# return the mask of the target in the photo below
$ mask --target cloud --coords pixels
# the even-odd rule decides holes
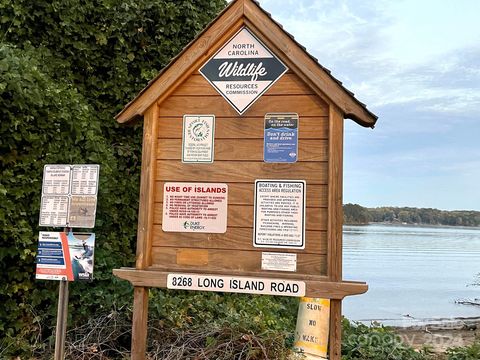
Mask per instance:
[[[416,18],[411,9],[401,8],[408,5],[408,1],[398,5],[388,1],[363,2],[355,1],[318,1],[266,0],[261,2],[262,6],[273,12],[273,17],[282,23],[287,31],[291,32],[312,54],[351,90],[374,110],[380,107],[393,104],[411,104],[420,110],[455,113],[471,112],[480,105],[480,47],[472,49],[470,45],[463,48],[460,40],[458,47],[452,48],[453,44],[444,44],[448,52],[432,57],[426,47],[423,55],[420,51],[416,61],[412,61],[412,55],[402,56],[399,48],[409,49],[405,42],[415,43],[415,38],[406,39],[401,36],[402,31],[409,35],[413,32],[412,23]],[[429,33],[442,24],[432,23],[432,19],[425,19],[426,27],[430,26]],[[427,41],[419,34],[422,42]],[[420,13],[426,9],[419,8]]]
[[[403,205],[445,208],[479,208],[480,194],[477,188],[480,175],[480,146],[477,138],[480,133],[480,68],[480,27],[476,26],[480,1],[460,0],[452,7],[449,2],[405,0],[398,1],[314,0],[303,1],[291,0],[260,0],[261,4],[278,21],[348,88],[380,118],[374,131],[368,130],[347,120],[345,130],[345,202],[357,202],[368,206],[391,205]]]
[[[350,67],[349,71],[357,71],[357,76],[362,76],[362,81],[358,82],[352,81],[350,86],[369,99],[371,106],[379,108],[383,106],[395,104],[409,104],[417,110],[426,110],[434,112],[442,112],[454,114],[473,113],[480,107],[480,71],[478,67],[480,60],[480,47],[476,49],[458,49],[451,53],[444,54],[441,59],[435,59],[430,62],[419,65],[404,66],[392,62],[384,63],[380,71],[356,66]]]

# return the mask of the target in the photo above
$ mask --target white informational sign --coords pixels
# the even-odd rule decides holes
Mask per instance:
[[[284,248],[301,249],[305,249],[305,212],[306,182],[302,180],[255,180],[255,187],[254,223],[253,246],[258,247]]]
[[[94,256],[95,234],[90,233],[40,232],[38,248],[36,260],[36,279],[45,280],[91,281],[93,278],[93,266]]]
[[[182,163],[212,163],[214,156],[214,139],[215,119],[215,115],[184,115],[183,122],[182,153]]]
[[[97,195],[99,174],[99,165],[72,165],[72,176],[71,195]]]
[[[45,165],[44,170],[42,186],[42,194],[39,221],[39,226],[52,227],[62,227],[93,228],[95,224],[95,219],[98,187],[99,171],[99,165]]]
[[[241,115],[284,74],[288,69],[248,28],[244,27],[238,32],[210,59],[200,68],[200,72],[205,78],[232,106]]]
[[[42,187],[42,195],[68,195],[70,187],[70,165],[46,165],[44,168],[44,173]]]
[[[301,297],[305,296],[305,282],[301,281],[263,278],[255,278],[232,276],[219,276],[191,274],[168,274],[167,279],[167,289],[173,289],[220,292],[256,294]]]
[[[228,188],[227,184],[221,183],[177,183],[169,182],[164,184],[163,212],[162,229],[167,232],[189,232],[212,233],[225,233],[227,228],[227,210]]]
[[[295,272],[297,268],[297,254],[293,253],[284,253],[266,252],[262,252],[262,262],[261,266],[262,270],[280,271],[284,271]]]
[[[80,196],[72,195],[70,200],[69,217],[69,227],[84,228],[93,228],[95,224],[95,220],[97,200],[96,196]]]
[[[38,225],[42,226],[61,227],[65,227],[67,223],[68,218],[69,200],[69,196],[54,196],[46,195],[41,198],[40,220]]]
[[[68,242],[66,237],[66,233],[60,232],[39,232],[39,242],[36,261],[36,279],[47,280],[72,280],[69,276],[69,271],[67,268],[67,261],[65,253],[68,252]]]

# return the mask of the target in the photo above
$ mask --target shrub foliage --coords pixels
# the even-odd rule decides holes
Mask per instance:
[[[46,163],[99,163],[101,167],[96,229],[97,240],[94,283],[88,284],[73,283],[70,290],[71,325],[80,323],[96,311],[131,302],[131,290],[126,283],[113,278],[111,269],[132,264],[135,249],[141,143],[141,125],[120,128],[112,117],[225,6],[225,0],[195,0],[172,1],[160,0],[88,0],[80,2],[73,0],[0,0],[0,285],[0,332],[6,336],[0,340],[1,356],[26,353],[40,333],[43,339],[50,337],[56,306],[57,282],[35,281],[34,277],[42,171]]]

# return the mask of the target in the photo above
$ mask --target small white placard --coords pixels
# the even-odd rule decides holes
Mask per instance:
[[[295,272],[297,267],[297,254],[293,253],[282,253],[266,252],[262,252],[262,267],[261,265],[262,270],[283,271]]]
[[[95,195],[83,196],[79,196],[73,195],[70,200],[69,219],[69,227],[84,228],[94,228],[95,224],[96,207],[97,203],[97,199]]]
[[[42,196],[41,201],[40,215],[39,226],[63,227],[67,226],[68,215],[69,201],[69,196],[53,196],[45,195],[47,196]]]
[[[284,248],[301,249],[305,249],[305,210],[306,182],[302,180],[255,180],[255,187],[254,223],[253,246],[258,247]]]
[[[191,274],[168,274],[167,279],[167,289],[173,289],[221,292],[240,293],[257,294],[283,296],[301,297],[305,296],[305,282],[301,281],[263,278],[255,278],[231,276],[219,276]]]
[[[44,165],[44,171],[42,187],[42,195],[68,195],[70,188],[70,165]]]
[[[214,139],[215,119],[215,115],[184,115],[183,119],[182,162],[185,163],[212,163],[214,156]]]
[[[72,176],[71,195],[96,195],[98,189],[99,169],[99,165],[72,165]]]
[[[177,183],[169,182],[164,184],[163,210],[162,227],[163,231],[170,232],[189,232],[212,233],[225,233],[227,228],[227,211],[228,185],[223,183]]]

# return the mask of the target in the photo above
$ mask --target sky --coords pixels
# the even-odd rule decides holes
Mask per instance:
[[[459,210],[480,210],[480,20],[480,0],[377,0],[373,1],[349,0],[259,0],[260,4],[324,66],[379,117],[375,129],[364,128],[348,119],[345,124],[344,175],[344,203],[357,203],[367,207],[388,206],[407,206]]]

